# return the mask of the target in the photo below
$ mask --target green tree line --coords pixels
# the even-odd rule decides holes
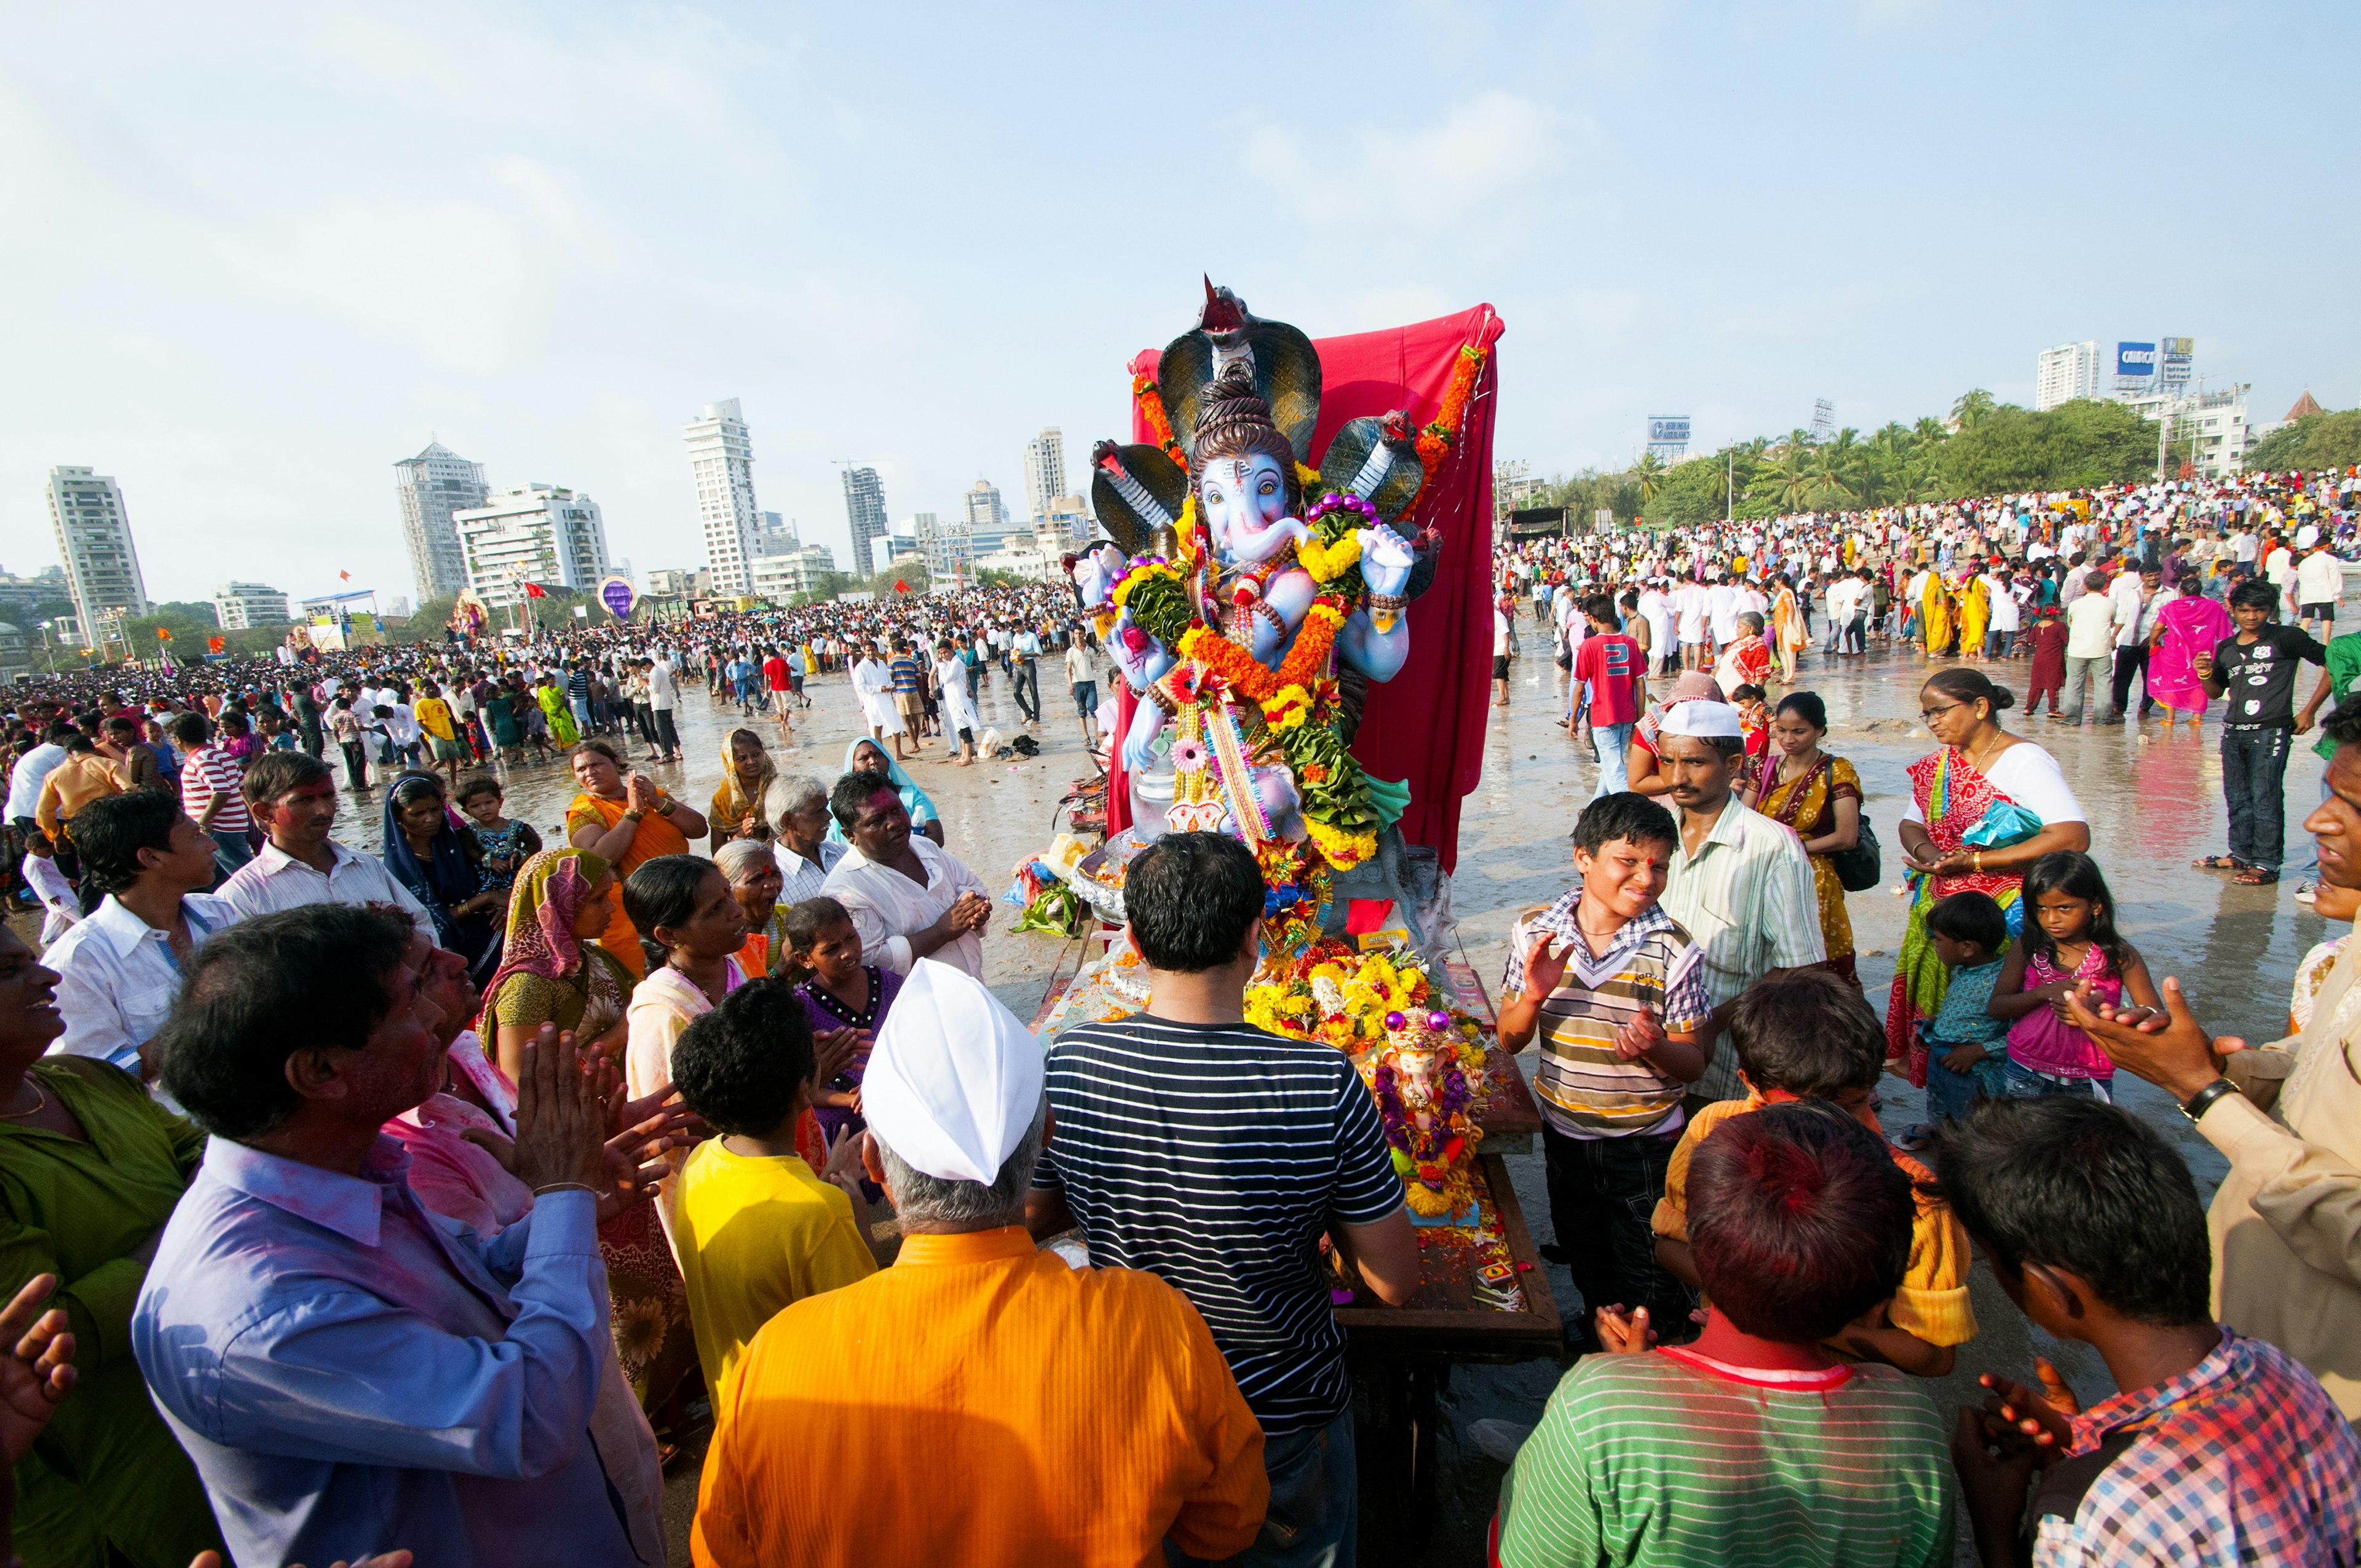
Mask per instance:
[[[2157,426],[2123,404],[2085,399],[2041,413],[1998,401],[1986,389],[1973,389],[1956,399],[1948,420],[1927,415],[1907,425],[1895,421],[1870,433],[1848,427],[1819,442],[1802,430],[1731,444],[1709,455],[1666,466],[1651,453],[1620,474],[1589,469],[1543,483],[1531,505],[1565,505],[1577,523],[1587,524],[1602,507],[1622,522],[1636,520],[1656,526],[1697,526],[1730,515],[1752,520],[1807,510],[1849,510],[2034,489],[2065,489],[2135,481],[2155,474]]]
[[[2274,471],[2344,468],[2361,465],[2361,409],[2310,414],[2270,433],[2251,449],[2246,462],[2252,468]]]

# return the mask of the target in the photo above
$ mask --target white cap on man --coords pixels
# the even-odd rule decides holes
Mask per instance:
[[[1706,739],[1716,738],[1742,739],[1743,730],[1738,708],[1729,703],[1704,699],[1677,703],[1665,710],[1661,722],[1661,733]]]
[[[1043,1052],[1036,1038],[982,983],[955,967],[928,959],[915,962],[876,1037],[862,1084],[862,1112],[871,1130],[910,1168],[941,1179],[992,1183],[1029,1129],[1039,1109],[1044,1081]]]

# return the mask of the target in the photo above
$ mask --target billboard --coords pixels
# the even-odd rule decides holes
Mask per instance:
[[[1665,444],[1687,445],[1690,440],[1690,418],[1686,416],[1649,416],[1647,443],[1652,445]]]
[[[1566,508],[1558,506],[1515,510],[1509,513],[1507,531],[1510,538],[1561,536],[1565,533]]]
[[[2193,363],[2193,337],[2179,336],[2161,339],[2161,378],[2164,383],[2170,386],[2185,385],[2191,378]]]
[[[598,600],[617,620],[628,620],[638,597],[633,586],[626,579],[620,576],[608,576],[598,584],[596,594]]]
[[[2157,361],[2157,345],[2153,342],[2132,342],[2119,341],[2116,349],[2116,375],[2120,378],[2147,378],[2155,375]]]

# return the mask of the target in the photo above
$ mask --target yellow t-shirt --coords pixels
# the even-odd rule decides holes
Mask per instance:
[[[439,697],[423,697],[413,705],[413,715],[423,730],[431,737],[447,741],[456,739],[454,714],[448,704]]]
[[[1916,1204],[1912,1243],[1903,1283],[1888,1309],[1888,1321],[1922,1341],[1937,1346],[1955,1346],[1971,1340],[1978,1331],[1966,1280],[1973,1252],[1964,1226],[1946,1203],[1928,1193],[1934,1174],[1910,1156],[1888,1147],[1897,1166],[1913,1183]],[[1688,1241],[1686,1197],[1686,1169],[1696,1145],[1730,1117],[1760,1109],[1765,1102],[1752,1094],[1746,1101],[1721,1101],[1704,1107],[1691,1120],[1669,1158],[1664,1191],[1653,1214],[1652,1228],[1656,1236]]]
[[[732,1154],[717,1136],[692,1150],[677,1179],[679,1192],[674,1239],[687,1292],[695,1340],[709,1387],[724,1387],[744,1347],[767,1321],[793,1302],[859,1281],[876,1272],[874,1255],[855,1225],[847,1194],[818,1177],[802,1157],[750,1157]]]

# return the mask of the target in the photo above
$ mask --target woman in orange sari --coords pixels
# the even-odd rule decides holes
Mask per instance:
[[[1842,884],[1834,867],[1834,855],[1858,845],[1863,794],[1853,765],[1821,750],[1828,723],[1823,700],[1813,692],[1792,692],[1780,701],[1770,727],[1771,752],[1757,763],[1751,763],[1740,788],[1743,804],[1795,831],[1810,859],[1827,959],[1824,967],[1858,987],[1854,941]]]
[[[706,818],[695,809],[672,798],[650,779],[635,771],[628,772],[614,748],[606,740],[594,739],[578,744],[572,752],[572,765],[580,791],[567,808],[565,824],[570,844],[599,856],[621,880],[647,861],[664,855],[690,853],[691,840],[708,832]],[[645,976],[648,965],[638,934],[617,898],[609,922],[599,937],[599,946],[631,970],[634,982]]]

